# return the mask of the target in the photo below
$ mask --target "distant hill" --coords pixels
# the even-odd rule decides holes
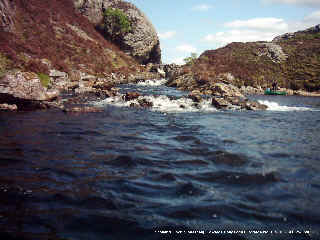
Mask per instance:
[[[320,90],[320,24],[312,28],[294,33],[290,33],[277,37],[271,42],[232,43],[222,48],[215,50],[209,50],[202,53],[198,59],[191,65],[184,66],[184,73],[192,72],[198,84],[203,85],[221,80],[218,76],[230,76],[225,81],[229,81],[238,86],[260,86],[264,87],[271,86],[272,81],[276,80],[279,86],[296,90],[299,89],[304,89],[308,91],[315,91]]]

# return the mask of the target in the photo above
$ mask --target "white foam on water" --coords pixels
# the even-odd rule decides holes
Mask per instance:
[[[187,112],[213,112],[218,111],[211,104],[211,99],[204,100],[200,103],[196,103],[192,101],[192,99],[182,97],[178,99],[171,99],[163,94],[159,96],[141,96],[137,99],[129,101],[124,101],[122,96],[111,97],[97,103],[95,105],[112,105],[120,107],[130,107],[130,105],[135,104],[139,105],[137,101],[144,99],[149,102],[153,102],[153,106],[149,110],[166,113]]]
[[[138,82],[137,85],[142,86],[159,86],[163,85],[168,81],[165,79],[161,79],[159,80],[149,80]]]
[[[266,105],[268,107],[267,110],[274,111],[311,111],[315,109],[304,107],[298,107],[284,106],[280,105],[276,102],[274,102],[266,100],[258,100],[259,103],[262,104]]]

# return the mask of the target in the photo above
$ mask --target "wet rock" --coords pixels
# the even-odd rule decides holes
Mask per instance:
[[[244,98],[243,94],[240,91],[236,86],[230,84],[220,83],[215,83],[212,87],[211,89],[213,93],[213,95],[227,97],[240,97]]]
[[[251,101],[245,98],[241,97],[220,97],[214,96],[212,99],[212,104],[215,108],[220,109],[231,109],[235,110],[236,109],[241,110],[239,109],[250,110],[266,110],[267,108],[267,106],[258,102],[254,101]]]
[[[172,87],[176,87],[180,90],[187,90],[191,91],[197,88],[197,83],[193,75],[194,74],[184,74],[177,77],[171,81],[168,81],[167,86]]]
[[[247,158],[245,156],[237,154],[235,154],[223,151],[218,151],[214,153],[212,160],[214,162],[217,164],[223,164],[231,166],[236,167],[242,166],[248,162]]]
[[[67,112],[74,112],[87,113],[94,112],[92,113],[97,112],[103,112],[103,109],[97,107],[89,106],[82,106],[78,107],[74,107],[66,108],[62,111]]]
[[[13,104],[9,104],[3,103],[5,104],[0,104],[0,111],[14,111],[18,110],[18,109],[17,105]]]
[[[143,99],[138,99],[138,104],[139,102],[140,107],[146,108],[150,108],[153,107],[153,103],[147,100],[148,99],[141,98]]]
[[[212,104],[215,108],[220,109],[224,109],[228,107],[229,105],[230,107],[230,103],[226,100],[224,98],[218,97],[213,97],[212,100]]]
[[[148,72],[157,73],[159,74],[161,78],[165,78],[166,76],[166,72],[164,70],[164,65],[159,64],[155,64],[149,63],[148,65],[147,63],[146,70]]]
[[[117,95],[117,92],[110,90],[111,91],[105,90],[98,90],[100,91],[96,91],[95,93],[97,97],[101,99],[105,99],[111,97],[113,97]]]
[[[177,76],[181,75],[182,69],[183,68],[179,65],[173,64],[167,64],[163,66],[163,69],[166,75],[167,80],[168,78],[168,83],[170,84]]]
[[[130,101],[138,98],[140,95],[138,92],[127,92],[124,96],[124,100],[126,101]]]
[[[203,100],[201,95],[200,91],[194,90],[196,91],[192,91],[188,96],[188,98],[192,99],[194,102],[199,103]]]
[[[246,104],[246,109],[249,110],[255,110],[253,111],[260,110],[266,110],[267,108],[267,106],[263,104],[258,103],[260,102],[252,101],[247,101]]]
[[[97,89],[104,90],[111,90],[114,86],[114,84],[110,82],[107,82],[104,78],[103,80],[99,79],[100,80],[96,81],[92,87]]]

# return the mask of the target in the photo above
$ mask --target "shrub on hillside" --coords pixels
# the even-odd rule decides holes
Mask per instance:
[[[197,54],[195,53],[191,53],[191,56],[184,59],[184,62],[188,65],[193,65],[197,59]]]
[[[125,13],[119,9],[115,9],[109,8],[104,12],[104,17],[103,22],[101,26],[102,30],[106,32],[109,35],[112,40],[115,40],[120,36],[131,31],[132,27],[129,19]]]

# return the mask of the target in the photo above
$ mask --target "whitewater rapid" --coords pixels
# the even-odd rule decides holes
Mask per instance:
[[[202,112],[206,113],[215,112],[219,111],[211,104],[212,98],[209,97],[204,99],[200,102],[196,103],[191,99],[187,97],[187,93],[171,88],[166,87],[165,85],[167,81],[166,79],[152,80],[141,81],[135,84],[129,84],[123,89],[127,91],[136,91],[144,93],[136,99],[128,101],[124,101],[125,94],[120,94],[117,96],[108,98],[104,100],[100,101],[94,104],[102,107],[106,105],[111,105],[119,107],[125,107],[138,106],[140,101],[145,101],[152,103],[152,107],[148,108],[150,111],[166,113],[175,113]],[[267,106],[267,111],[278,111],[282,112],[295,111],[317,111],[316,109],[304,106],[290,106],[282,103],[282,104],[275,101],[267,100],[261,100],[257,99],[258,102]]]
[[[315,109],[307,107],[289,106],[284,105],[280,105],[279,103],[273,101],[263,100],[258,100],[259,103],[262,104],[266,105],[268,107],[267,110],[272,111],[315,111]]]

